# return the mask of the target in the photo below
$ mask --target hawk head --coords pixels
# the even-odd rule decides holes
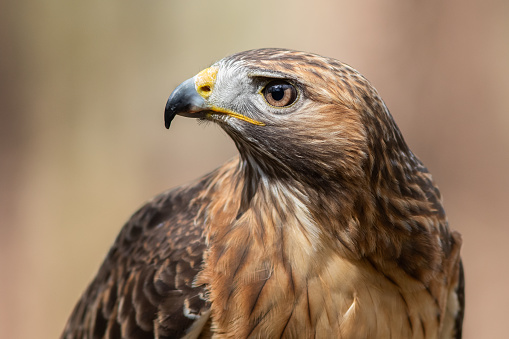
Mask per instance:
[[[412,156],[378,93],[362,75],[349,66],[336,60],[308,53],[277,49],[261,49],[238,53],[221,60],[180,85],[171,95],[166,105],[165,120],[167,129],[175,115],[204,119],[216,122],[229,134],[236,144],[243,159],[269,176],[298,178],[302,183],[312,180],[315,186],[317,179],[328,187],[331,182],[335,183],[363,179],[375,169],[377,163],[388,159],[375,159],[391,152],[398,160],[403,156],[411,160]]]

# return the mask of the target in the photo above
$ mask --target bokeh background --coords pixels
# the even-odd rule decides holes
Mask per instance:
[[[168,0],[12,1],[0,1],[0,338],[57,338],[72,307],[94,274],[124,221],[146,200],[157,193],[200,176],[236,154],[235,146],[216,125],[198,125],[195,120],[176,117],[170,132],[163,127],[163,110],[168,95],[179,83],[224,56],[241,50],[264,47],[285,47],[334,57],[355,66],[377,87],[415,153],[425,162],[441,187],[451,226],[463,233],[467,285],[465,338],[507,338],[507,320],[509,305],[509,229],[508,225],[509,157],[509,2],[505,0],[398,1],[394,0],[337,1],[172,1]]]

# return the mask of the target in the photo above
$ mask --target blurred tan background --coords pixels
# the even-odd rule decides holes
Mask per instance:
[[[242,50],[263,47],[286,47],[334,57],[353,65],[377,87],[415,153],[427,164],[442,189],[451,226],[463,233],[467,288],[465,338],[505,338],[509,305],[509,231],[507,213],[509,206],[509,2],[505,0],[399,1],[188,1],[76,1],[51,0],[43,1],[1,1],[0,6],[0,338],[57,338],[77,298],[92,278],[123,223],[146,200],[165,189],[192,180],[221,164],[237,152],[233,144],[216,125],[198,125],[195,120],[177,117],[170,131],[163,129],[163,109],[168,96],[177,84],[224,56]]]

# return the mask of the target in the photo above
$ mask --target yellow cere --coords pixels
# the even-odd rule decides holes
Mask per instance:
[[[212,93],[216,80],[217,73],[219,68],[214,67],[210,67],[205,69],[198,73],[195,77],[195,83],[196,91],[206,100]]]

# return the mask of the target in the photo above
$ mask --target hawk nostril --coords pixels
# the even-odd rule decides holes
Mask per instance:
[[[200,96],[201,96],[205,99],[208,99],[214,89],[214,86],[218,69],[215,67],[210,67],[205,69],[200,72],[194,77],[195,81],[196,90]]]

